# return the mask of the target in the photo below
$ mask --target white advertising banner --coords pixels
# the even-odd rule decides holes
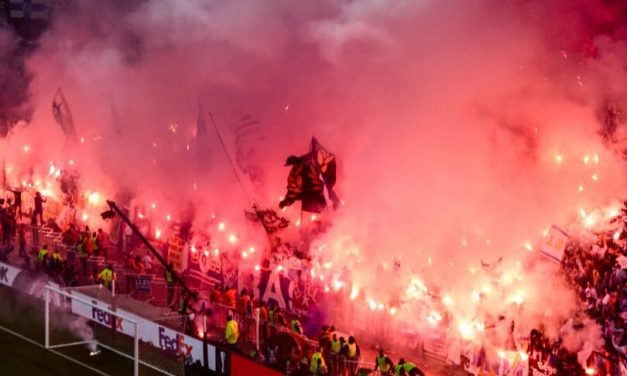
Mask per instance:
[[[77,291],[71,291],[71,295],[77,298],[92,303],[87,304],[76,299],[71,299],[71,312],[109,328],[113,325],[113,315],[108,311],[112,311],[119,315],[115,321],[116,330],[134,338],[135,332],[135,325],[129,319],[139,324],[139,336],[142,341],[151,343],[164,351],[190,356],[195,361],[203,362],[203,344],[201,340],[181,333],[124,310],[119,309],[113,310],[111,306],[88,295]],[[31,279],[29,283],[20,287],[19,291],[43,299],[46,285],[59,289],[59,285],[43,278]],[[0,283],[12,287],[17,276],[23,270],[4,263],[0,262]],[[207,368],[216,371],[216,347],[208,343],[207,347],[208,355],[208,361]],[[58,293],[50,292],[51,304],[59,306],[66,301]]]
[[[11,288],[16,277],[21,271],[19,268],[16,268],[7,264],[0,262],[0,283],[9,286]]]
[[[134,320],[139,326],[139,337],[142,341],[150,343],[164,351],[173,353],[179,355],[190,356],[195,361],[203,362],[203,350],[202,341],[192,337],[163,326],[121,309],[114,310],[119,315],[116,320],[116,330],[130,336],[134,336],[135,332],[135,325],[128,320]],[[76,299],[72,299],[72,312],[107,327],[112,327],[113,315],[106,311],[113,311],[110,306],[89,296],[72,290],[72,295],[83,300],[89,301],[92,305],[86,304]],[[215,351],[215,347],[208,344],[208,367],[212,370],[216,370]]]
[[[108,310],[112,311],[112,307],[89,296],[72,290],[72,296],[79,298],[71,300],[71,311],[76,314],[96,322],[111,329],[114,321],[115,321],[115,330],[130,336],[135,336],[135,325],[123,317],[115,316],[106,311]],[[79,299],[88,301],[91,305],[81,302]],[[127,317],[124,312],[116,311],[118,313]]]

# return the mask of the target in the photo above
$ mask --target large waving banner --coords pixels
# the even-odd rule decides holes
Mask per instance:
[[[562,259],[564,251],[569,240],[569,236],[565,231],[554,225],[552,225],[548,232],[547,232],[542,245],[540,251],[543,255],[553,261],[560,263]]]

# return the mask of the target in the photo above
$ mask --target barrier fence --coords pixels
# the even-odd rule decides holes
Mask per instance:
[[[81,283],[95,283],[95,275],[103,269],[109,262],[113,263],[118,279],[115,290],[120,294],[125,294],[137,300],[146,301],[153,305],[165,307],[168,303],[168,288],[162,276],[156,273],[140,274],[125,268],[119,261],[118,251],[112,248],[100,255],[89,255],[79,252],[63,243],[62,235],[48,228],[30,226],[30,230],[34,241],[30,250],[25,257],[25,264],[33,271],[42,271],[37,255],[40,245],[47,244],[50,251],[58,251],[66,262],[75,267]],[[265,342],[272,333],[289,333],[290,314],[282,311],[287,325],[276,325],[258,318],[256,314],[239,312],[235,307],[212,303],[206,301],[205,311],[198,314],[192,319],[178,315],[173,312],[171,317],[158,319],[162,324],[179,331],[189,333],[201,340],[205,335],[213,341],[224,342],[224,329],[230,312],[240,328],[239,350],[248,355],[253,351],[267,358]],[[280,354],[284,357],[277,362],[285,373],[292,368],[310,367],[305,363],[319,344],[303,336],[294,335],[298,349],[295,356],[291,354]],[[373,368],[374,364],[358,360],[351,360],[339,355],[328,359],[329,375],[350,375],[362,368]],[[446,341],[440,337],[432,339],[425,339],[424,344],[425,354],[432,354],[439,360],[444,360],[446,352]],[[177,302],[177,292],[170,303]],[[104,254],[110,256],[109,261],[105,259]]]

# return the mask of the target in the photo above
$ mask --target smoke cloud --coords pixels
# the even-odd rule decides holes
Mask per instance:
[[[555,223],[574,235],[595,225],[587,216],[597,208],[611,208],[625,193],[624,161],[621,149],[623,128],[619,112],[627,99],[625,80],[625,5],[618,1],[593,1],[581,4],[570,1],[392,1],[377,0],[300,2],[294,1],[137,1],[75,1],[55,9],[54,21],[26,64],[33,77],[30,93],[34,114],[29,126],[14,132],[7,155],[21,155],[19,164],[46,171],[48,160],[75,160],[86,188],[141,197],[141,205],[157,202],[160,215],[184,216],[193,211],[196,229],[211,226],[214,213],[225,216],[252,241],[263,242],[263,236],[243,223],[241,212],[253,195],[263,206],[274,206],[284,191],[287,169],[282,167],[286,155],[304,153],[313,134],[339,159],[338,190],[346,205],[322,218],[332,224],[311,248],[315,264],[328,280],[351,277],[358,298],[398,309],[398,314],[424,327],[444,295],[454,301],[453,317],[463,329],[476,317],[508,315],[530,328],[544,321],[556,332],[574,307],[569,289],[556,280],[555,288],[546,289],[547,276],[556,273],[539,262],[529,266],[547,228]],[[50,113],[51,96],[61,86],[70,104],[82,143],[69,153]],[[222,131],[231,156],[261,172],[252,189],[243,191],[212,128],[209,111]],[[206,110],[207,133],[195,133],[199,101]],[[412,299],[430,301],[428,309],[414,307]],[[299,215],[297,204],[284,213],[295,220]],[[252,121],[251,133],[237,131]],[[26,143],[34,149],[29,155],[21,150]],[[500,278],[511,279],[509,283],[494,284]],[[479,306],[472,298],[483,293]]]

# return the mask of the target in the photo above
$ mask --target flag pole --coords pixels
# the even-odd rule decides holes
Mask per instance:
[[[219,141],[228,160],[234,174],[238,181],[239,185],[249,202],[252,207],[255,208],[258,206],[254,198],[251,198],[248,192],[246,192],[245,188],[239,173],[238,172],[234,162],[230,155],[215,121],[212,112],[209,112],[209,116],[217,136]]]
[[[260,207],[254,197],[251,197],[251,193],[246,190],[240,175],[224,141],[217,125],[214,119],[212,112],[209,112],[209,116],[219,141],[226,156],[228,160],[233,172],[237,179],[241,189],[244,194],[249,202],[259,220],[264,228],[271,246],[274,247],[274,242],[270,230],[263,219],[263,214],[260,209]]]

